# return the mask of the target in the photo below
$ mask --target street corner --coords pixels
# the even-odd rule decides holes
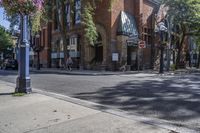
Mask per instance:
[[[171,130],[161,128],[140,122],[124,118],[114,115],[106,113],[101,112],[101,113],[94,114],[87,117],[82,117],[84,118],[73,120],[75,121],[67,122],[59,123],[59,124],[48,127],[47,127],[30,132],[31,133],[42,133],[46,132],[53,133],[174,133],[176,132],[171,132]]]
[[[76,119],[82,118],[90,115],[98,113],[99,111],[94,110],[84,107],[68,102],[60,100],[47,96],[35,93],[34,93],[19,97],[15,97],[11,95],[5,95],[2,97],[0,97],[0,127],[1,131],[8,133],[19,133],[33,131],[37,129],[51,126],[60,123],[68,121],[72,121]],[[1,87],[5,86],[7,85],[1,85]]]
[[[12,95],[13,94],[15,89],[14,88],[13,84],[6,82],[0,80],[0,96],[8,95]]]

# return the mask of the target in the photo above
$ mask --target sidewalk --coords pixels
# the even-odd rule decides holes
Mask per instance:
[[[149,124],[145,124],[145,122],[133,120],[125,118],[115,115],[97,110],[92,109],[76,104],[67,101],[61,100],[49,96],[41,95],[43,94],[34,93],[20,97],[14,96],[11,94],[14,90],[13,86],[6,82],[0,81],[0,133],[176,133],[166,129],[155,126]]]

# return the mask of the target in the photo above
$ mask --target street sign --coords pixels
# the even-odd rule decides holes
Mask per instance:
[[[138,45],[140,49],[141,48],[146,48],[146,46],[145,41],[139,41]]]
[[[139,41],[138,36],[133,36],[129,37],[126,41],[127,46],[137,46],[138,42]]]
[[[112,53],[112,61],[119,61],[119,54],[117,53]]]

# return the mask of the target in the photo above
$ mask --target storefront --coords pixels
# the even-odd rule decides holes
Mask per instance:
[[[121,11],[120,15],[120,19],[119,20],[117,32],[118,44],[118,50],[120,54],[120,61],[119,66],[121,66],[125,64],[127,65],[127,69],[130,70],[135,70],[137,69],[138,57],[138,49],[139,35],[136,24],[135,17],[127,12]]]

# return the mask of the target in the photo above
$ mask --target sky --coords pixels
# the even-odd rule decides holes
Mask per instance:
[[[3,8],[0,8],[0,25],[4,26],[6,29],[10,29],[9,28],[10,23],[7,21],[5,17]]]

